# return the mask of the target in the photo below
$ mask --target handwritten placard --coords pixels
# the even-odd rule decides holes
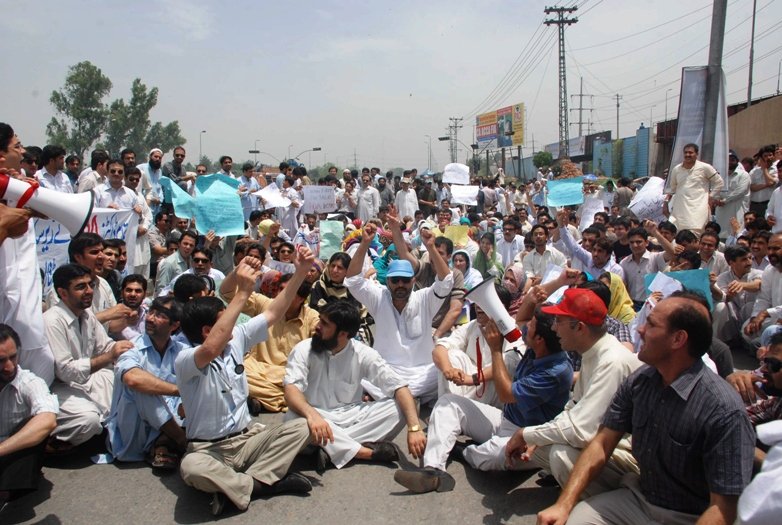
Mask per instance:
[[[238,181],[226,176],[217,174],[199,177],[196,183],[196,193],[195,197],[189,195],[167,178],[161,178],[161,184],[168,188],[172,195],[172,199],[176,215],[180,217],[195,217],[198,228],[203,232],[214,231],[217,236],[243,235],[245,231],[244,226],[244,216],[240,198],[237,193]]]
[[[267,209],[279,207],[287,207],[291,205],[291,200],[283,196],[276,184],[271,183],[260,190],[253,193],[253,195],[261,197],[262,209]]]
[[[61,224],[55,220],[35,218],[34,223],[38,264],[43,273],[43,296],[49,294],[53,284],[52,279],[55,269],[61,265],[69,263],[68,248],[71,238],[71,233]],[[105,239],[124,239],[128,248],[127,252],[128,260],[125,268],[133,268],[134,263],[135,249],[129,248],[135,246],[139,215],[132,210],[118,210],[106,208],[95,208],[83,231],[96,233]]]
[[[658,177],[650,177],[646,183],[633,197],[628,207],[636,216],[639,220],[649,219],[659,224],[665,217],[662,212],[664,200],[663,190],[665,185],[665,180]]]
[[[336,195],[334,189],[330,186],[318,186],[308,185],[303,187],[303,196],[304,200],[303,209],[303,213],[328,213],[337,210],[336,201]]]

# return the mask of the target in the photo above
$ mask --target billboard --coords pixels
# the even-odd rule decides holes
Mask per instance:
[[[493,111],[481,114],[476,117],[476,139],[479,144],[486,145],[487,142],[494,141],[496,147],[507,147],[524,145],[524,103],[519,103]]]

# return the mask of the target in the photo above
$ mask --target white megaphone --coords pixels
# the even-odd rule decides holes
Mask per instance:
[[[22,207],[26,206],[62,224],[74,237],[81,233],[86,226],[92,214],[94,203],[94,196],[91,191],[77,194],[69,194],[30,185],[29,183],[0,173],[0,199],[17,202],[16,207]]]
[[[508,342],[512,343],[518,340],[521,336],[521,332],[513,319],[507,311],[500,300],[495,289],[494,282],[494,278],[490,277],[473,288],[465,295],[465,299],[469,299],[482,309],[489,318],[493,320],[504,337]]]

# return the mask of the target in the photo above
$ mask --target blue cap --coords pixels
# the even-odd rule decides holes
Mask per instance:
[[[414,274],[413,268],[411,264],[408,260],[402,260],[398,259],[392,261],[389,265],[386,277],[405,277],[412,278]]]

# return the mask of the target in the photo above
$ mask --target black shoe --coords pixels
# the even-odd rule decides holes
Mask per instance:
[[[434,491],[441,492],[453,491],[455,484],[455,480],[451,475],[444,471],[431,467],[426,467],[423,469],[410,471],[398,470],[394,475],[394,480],[412,492],[417,493],[425,493]]]
[[[379,441],[377,442],[370,442],[362,443],[363,446],[372,450],[371,460],[378,462],[395,462],[399,460],[399,451],[393,443],[386,441]]]
[[[318,447],[315,453],[315,470],[319,475],[323,475],[328,468],[331,463],[330,458],[324,449]]]
[[[211,512],[213,516],[220,516],[224,510],[225,505],[226,501],[226,497],[223,493],[219,492],[215,492],[212,497],[211,506]]]
[[[269,494],[276,494],[289,493],[300,494],[305,494],[311,492],[312,488],[312,485],[308,478],[299,473],[294,472],[290,473],[269,487]]]
[[[458,461],[460,462],[464,461],[464,450],[467,448],[468,444],[460,441],[456,441],[448,456],[448,460],[453,461]]]
[[[536,481],[536,485],[543,487],[558,487],[559,485],[555,477],[546,470],[542,470],[538,472],[538,478]]]

